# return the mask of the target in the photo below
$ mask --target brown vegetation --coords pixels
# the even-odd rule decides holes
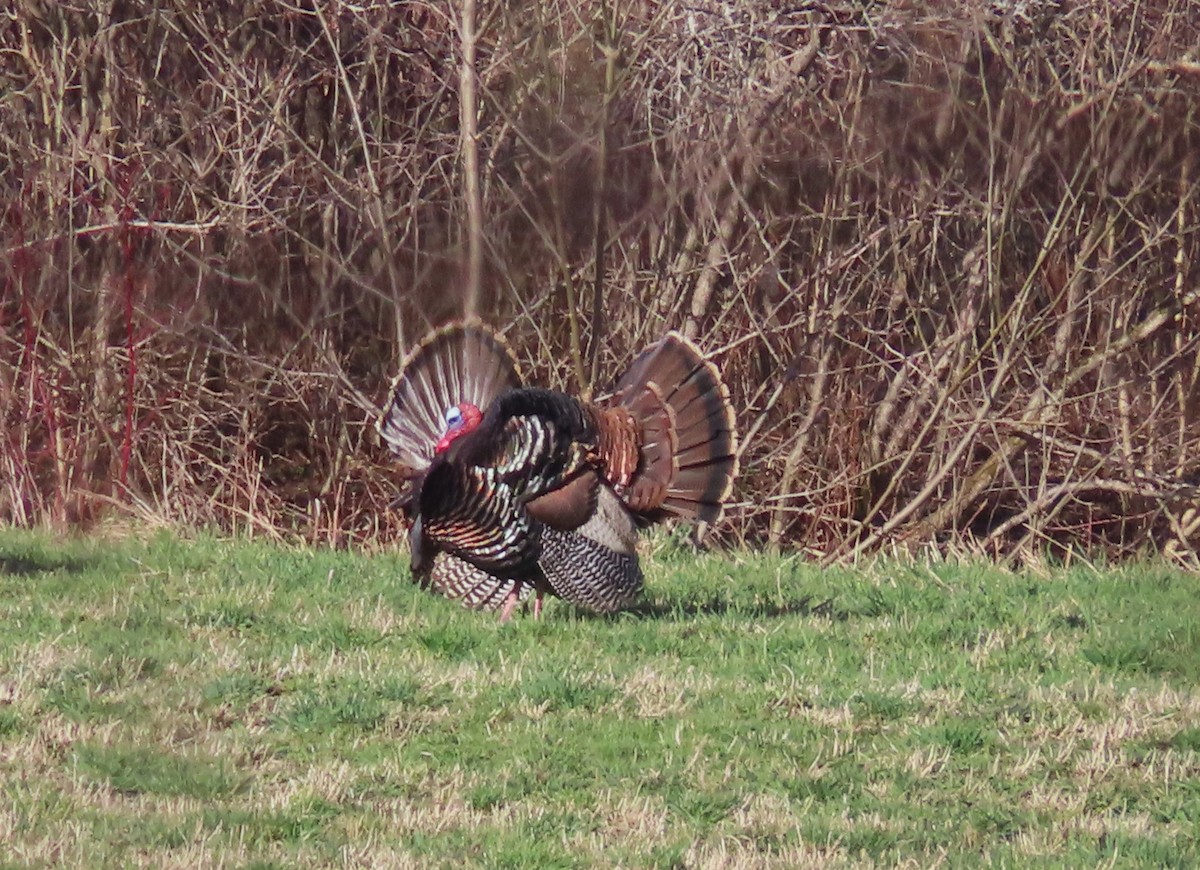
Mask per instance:
[[[1198,4],[1188,2],[765,3],[750,0],[497,2],[229,3],[16,0],[0,19],[0,520],[84,524],[117,508],[155,519],[343,543],[391,535],[386,457],[371,433],[371,414],[406,343],[468,307],[503,327],[540,382],[601,392],[637,347],[671,327],[693,333],[720,358],[741,412],[745,450],[739,500],[719,534],[837,558],[895,544],[972,545],[1000,555],[1058,547],[1123,555],[1155,548],[1192,561],[1200,534],[1200,281]]]

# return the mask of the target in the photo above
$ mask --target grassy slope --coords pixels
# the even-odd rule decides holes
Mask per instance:
[[[950,865],[1088,866],[1105,859],[1127,864],[1188,866],[1200,861],[1200,580],[1151,566],[1098,574],[1079,569],[1040,578],[973,566],[895,567],[824,571],[786,560],[660,553],[650,563],[651,596],[641,613],[591,620],[554,605],[540,624],[525,618],[506,626],[427,597],[408,585],[403,560],[161,536],[142,544],[52,543],[45,537],[0,530],[0,783],[0,846],[10,864],[357,864],[373,866],[790,866],[814,862],[890,865],[947,858]]]

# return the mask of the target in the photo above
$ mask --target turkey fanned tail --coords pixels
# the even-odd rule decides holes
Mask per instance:
[[[390,388],[388,404],[377,422],[377,429],[399,464],[401,475],[410,478],[418,477],[428,468],[445,425],[444,415],[447,409],[467,402],[484,409],[503,392],[520,386],[521,379],[515,358],[507,344],[497,333],[477,322],[457,322],[435,329],[408,354]]]
[[[619,411],[628,414],[636,423],[639,432],[636,474],[627,486],[617,486],[628,508],[651,522],[668,514],[709,523],[717,522],[730,495],[738,467],[734,414],[728,391],[715,364],[706,358],[693,343],[674,331],[639,354],[619,382],[609,402],[609,420]]]

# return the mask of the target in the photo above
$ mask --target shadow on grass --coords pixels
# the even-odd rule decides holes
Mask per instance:
[[[65,571],[69,573],[81,573],[91,566],[87,560],[72,557],[44,555],[8,554],[0,553],[0,576],[29,577],[59,571]]]
[[[817,601],[811,596],[774,603],[741,603],[714,596],[710,598],[687,601],[665,602],[642,601],[630,608],[613,614],[595,614],[577,609],[574,614],[581,619],[608,621],[631,617],[640,619],[668,621],[690,619],[699,616],[721,616],[726,615],[765,619],[789,616],[809,616],[826,618],[837,621],[845,621],[852,614],[835,606],[833,598]]]

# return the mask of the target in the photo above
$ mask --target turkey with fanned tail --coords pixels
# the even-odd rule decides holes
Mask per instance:
[[[380,432],[400,462],[404,486],[399,501],[409,521],[414,578],[428,588],[478,609],[500,609],[503,620],[532,592],[536,616],[546,592],[592,612],[607,613],[629,606],[642,591],[643,577],[636,552],[637,526],[672,515],[711,523],[719,519],[737,470],[735,430],[728,393],[716,368],[688,341],[673,332],[639,354],[608,400],[588,404],[561,392],[521,386],[516,363],[504,342],[481,324],[453,324],[432,333],[408,358],[393,385],[390,404],[379,422]]]

